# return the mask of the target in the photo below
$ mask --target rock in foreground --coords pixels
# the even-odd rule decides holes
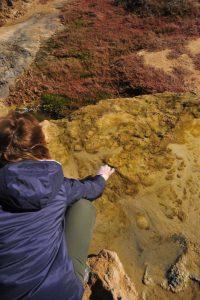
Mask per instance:
[[[105,250],[101,250],[98,255],[93,256],[88,259],[88,263],[91,269],[90,279],[86,287],[84,296],[83,300],[91,299],[100,300],[134,300],[139,299],[134,285],[130,280],[124,270],[123,266],[118,257],[116,253],[111,251]]]
[[[199,279],[200,251],[200,231],[194,229],[199,227],[200,208],[199,204],[200,190],[200,100],[198,95],[190,94],[178,94],[165,93],[161,94],[149,95],[126,99],[112,99],[100,101],[97,105],[91,105],[83,108],[70,115],[69,119],[42,122],[52,156],[62,163],[65,176],[75,178],[82,178],[89,175],[93,175],[103,162],[115,167],[116,171],[109,180],[102,196],[94,204],[97,210],[96,226],[91,244],[90,253],[97,253],[102,249],[108,249],[116,252],[119,256],[131,281],[136,284],[138,293],[147,299],[178,300],[200,299]],[[179,260],[180,255],[185,257],[184,264]]]

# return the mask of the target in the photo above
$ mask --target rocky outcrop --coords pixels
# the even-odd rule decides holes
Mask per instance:
[[[124,270],[123,266],[118,257],[117,253],[107,250],[103,250],[97,255],[91,256],[88,260],[88,264],[91,270],[90,275],[89,281],[85,289],[83,300],[103,300],[118,300],[122,299],[131,300],[137,300],[138,296],[134,284],[130,280]]]
[[[59,135],[66,150],[75,161],[73,174],[77,168],[76,174],[81,177],[93,172],[97,166],[104,161],[117,169],[114,185],[116,193],[133,195],[138,192],[141,186],[146,187],[151,186],[157,181],[156,173],[164,169],[169,170],[172,166],[174,159],[172,152],[167,146],[173,139],[173,133],[179,123],[180,119],[187,115],[191,120],[199,117],[199,98],[191,94],[180,94],[165,93],[124,99],[113,99],[100,101],[98,105],[91,105],[83,108],[72,114],[69,121],[65,120],[55,121],[50,125],[46,123],[47,134],[51,135],[54,131],[60,131]],[[56,140],[51,144],[53,156],[58,154],[53,151]],[[140,222],[142,216],[138,215],[138,225]],[[122,183],[119,188],[116,178]],[[126,185],[126,190],[121,188]],[[184,137],[178,137],[184,141]],[[48,142],[52,142],[51,136]]]
[[[65,119],[54,121],[44,121],[43,125],[52,156],[62,162],[65,175],[74,178],[82,178],[88,175],[93,175],[101,164],[107,163],[116,168],[116,172],[111,177],[101,198],[93,202],[97,210],[96,225],[91,246],[90,253],[97,253],[104,248],[117,252],[131,281],[135,283],[139,294],[148,299],[185,299],[192,299],[199,295],[198,284],[200,257],[199,232],[195,229],[199,218],[200,208],[199,204],[200,184],[200,158],[199,154],[200,138],[200,106],[199,96],[192,94],[177,94],[165,93],[160,94],[141,96],[127,99],[113,99],[100,101],[97,105],[84,107],[72,114],[69,119]],[[187,251],[183,253],[182,242],[182,235],[187,242]]]
[[[145,299],[170,299],[178,300],[199,298],[200,233],[197,229],[200,211],[199,201],[200,189],[200,157],[199,153],[200,141],[200,105],[199,96],[192,94],[175,94],[165,93],[125,99],[105,100],[95,105],[87,106],[71,114],[70,118],[54,121],[46,121],[42,123],[50,150],[53,157],[62,163],[65,175],[69,177],[80,178],[94,174],[101,164],[108,163],[117,169],[111,177],[101,198],[93,202],[97,210],[97,218],[90,253],[98,253],[103,249],[117,252],[130,280],[120,271],[120,278],[112,274],[118,274],[120,264],[115,254],[104,251],[96,256],[91,256],[89,262],[94,271],[91,275],[89,284],[86,289],[85,297],[89,297],[99,289],[111,298],[118,297],[127,298],[117,294],[122,287],[131,286],[133,281],[136,286],[138,294]],[[1,115],[6,113],[8,108],[1,106]]]

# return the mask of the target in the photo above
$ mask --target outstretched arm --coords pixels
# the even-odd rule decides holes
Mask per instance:
[[[68,201],[69,205],[76,201],[82,199],[80,198],[85,198],[89,200],[93,200],[99,197],[102,193],[105,187],[105,182],[114,171],[115,170],[107,165],[101,167],[98,171],[96,176],[90,176],[80,180],[65,178],[64,177],[64,181],[66,189]]]

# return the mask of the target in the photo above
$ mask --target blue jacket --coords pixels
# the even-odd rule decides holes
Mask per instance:
[[[0,300],[17,300],[21,299],[42,300],[82,300],[84,288],[79,280],[75,275],[71,259],[69,258],[64,235],[64,219],[66,208],[81,198],[86,198],[90,200],[97,198],[102,192],[105,186],[105,181],[103,177],[99,175],[81,180],[69,179],[64,177],[61,165],[55,161],[43,161],[26,160],[6,165],[0,169]]]

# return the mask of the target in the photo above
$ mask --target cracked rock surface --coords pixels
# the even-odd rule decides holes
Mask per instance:
[[[116,168],[116,172],[111,177],[102,196],[94,204],[97,209],[97,218],[90,253],[98,253],[103,249],[108,249],[117,253],[131,281],[135,284],[138,294],[150,299],[198,299],[200,294],[198,281],[185,279],[189,274],[193,274],[193,278],[199,278],[200,250],[200,237],[198,229],[200,209],[199,202],[200,188],[200,120],[199,111],[200,99],[197,95],[162,93],[164,94],[146,95],[133,98],[104,100],[95,105],[84,107],[72,114],[69,119],[65,119],[54,121],[44,121],[43,125],[51,151],[53,157],[62,162],[65,175],[74,178],[82,178],[88,175],[93,175],[101,164],[107,163]],[[162,284],[171,266],[172,281],[168,280],[168,285],[174,286],[176,293],[169,289],[163,288]],[[151,278],[151,284],[144,285],[142,281],[146,265],[148,265],[148,274]],[[184,254],[186,258],[183,265],[184,269],[179,265],[183,260],[177,261]],[[178,276],[184,272],[187,276],[183,277]]]

